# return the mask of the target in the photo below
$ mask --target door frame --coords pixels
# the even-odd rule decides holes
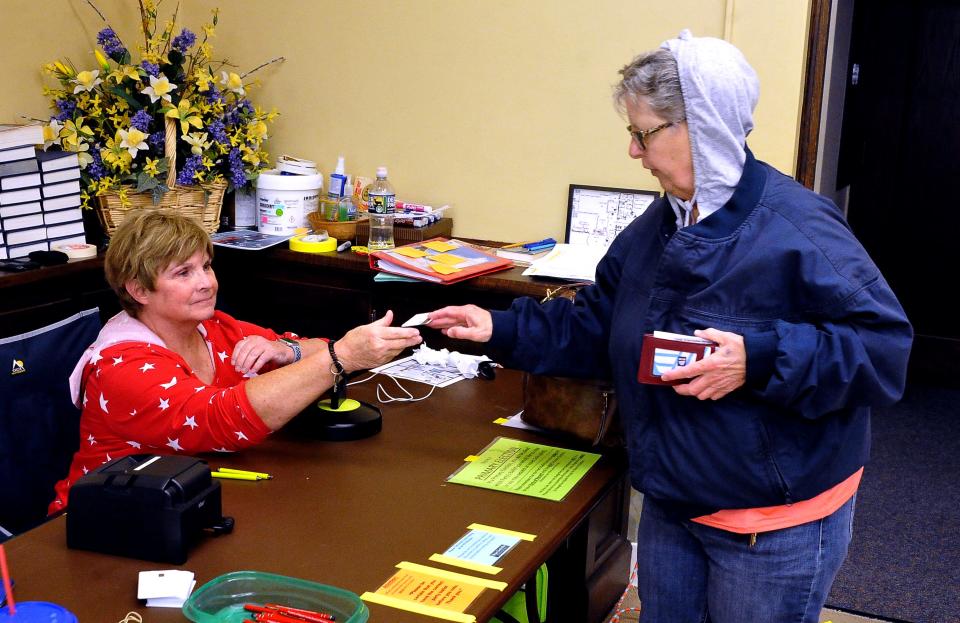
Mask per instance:
[[[800,121],[796,168],[796,180],[808,188],[814,189],[824,91],[824,80],[826,71],[830,32],[830,24],[832,0],[811,0],[809,16],[806,59],[804,75],[804,89]]]

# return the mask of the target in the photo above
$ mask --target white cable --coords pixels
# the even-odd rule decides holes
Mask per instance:
[[[400,397],[396,398],[392,397],[378,382],[377,389],[377,400],[383,404],[391,402],[414,402],[424,400],[430,397],[436,388],[436,385],[432,385],[430,390],[425,396],[418,398],[414,398],[412,394],[402,386],[396,378],[391,375],[384,375],[390,378],[407,396],[406,398]],[[382,393],[386,398],[382,397],[381,394]]]
[[[436,385],[431,385],[431,389],[425,396],[418,398],[414,398],[412,394],[404,388],[394,376],[382,373],[373,373],[366,378],[346,384],[349,386],[360,384],[370,380],[379,374],[382,374],[393,380],[396,385],[408,396],[406,397],[392,397],[378,382],[377,389],[377,399],[382,405],[391,402],[411,402],[420,401],[430,397],[436,388]]]

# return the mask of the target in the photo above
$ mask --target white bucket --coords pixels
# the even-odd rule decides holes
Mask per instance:
[[[307,214],[317,209],[319,196],[323,182],[322,175],[281,175],[276,169],[261,172],[256,181],[257,209],[258,215],[257,222],[258,232],[275,235],[293,235],[297,228],[308,227]]]

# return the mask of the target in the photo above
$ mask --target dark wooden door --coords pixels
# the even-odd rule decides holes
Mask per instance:
[[[960,178],[960,2],[905,0],[859,0],[855,6],[838,183],[851,185],[848,221],[896,292],[914,325],[920,341],[929,337],[950,342],[960,337],[960,317],[953,302],[957,276],[957,230],[960,223],[960,199],[957,189]]]

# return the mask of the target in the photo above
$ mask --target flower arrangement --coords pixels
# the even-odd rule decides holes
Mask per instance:
[[[170,190],[169,161],[163,156],[176,149],[175,182],[178,186],[206,187],[226,183],[228,189],[243,188],[269,165],[264,143],[268,136],[267,124],[277,118],[277,111],[266,112],[251,103],[246,94],[251,84],[244,80],[255,71],[284,58],[278,57],[244,74],[237,74],[226,61],[213,61],[211,43],[218,21],[218,11],[213,9],[211,22],[203,25],[200,37],[184,27],[175,37],[176,12],[158,31],[157,8],[162,0],[138,0],[143,41],[138,47],[140,61],[133,62],[131,52],[91,0],[86,0],[107,25],[97,33],[96,68],[78,70],[68,59],[44,65],[44,71],[59,81],[59,88],[44,88],[55,112],[45,129],[45,149],[57,148],[79,154],[83,205],[90,208],[97,197],[115,193],[124,207],[129,207],[131,192],[150,192],[155,204]]]

